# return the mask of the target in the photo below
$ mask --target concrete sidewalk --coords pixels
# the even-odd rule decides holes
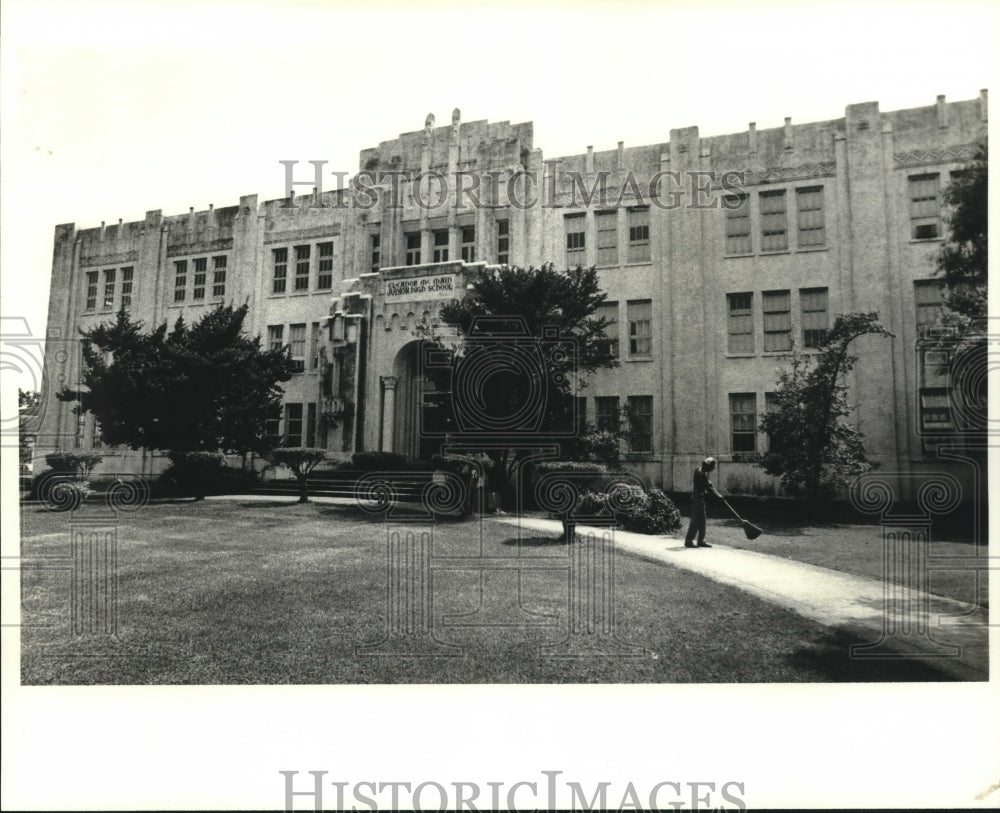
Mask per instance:
[[[614,531],[616,550],[686,570],[724,584],[730,585],[827,626],[847,628],[858,633],[858,643],[881,643],[880,647],[854,651],[853,657],[910,658],[923,661],[931,660],[937,665],[967,679],[988,679],[988,611],[981,607],[873,579],[764,554],[736,549],[713,542],[711,549],[685,548],[682,539]],[[556,537],[562,534],[562,524],[555,519],[493,517],[489,520],[518,527],[523,531],[541,531]],[[577,533],[601,533],[603,529],[578,526]]]

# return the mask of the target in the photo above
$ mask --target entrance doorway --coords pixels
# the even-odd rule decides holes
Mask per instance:
[[[414,341],[405,345],[396,356],[393,367],[393,374],[396,380],[393,450],[410,458],[426,460],[438,452],[444,440],[443,436],[453,424],[448,393],[439,391],[431,380],[420,375],[420,355],[424,342]]]

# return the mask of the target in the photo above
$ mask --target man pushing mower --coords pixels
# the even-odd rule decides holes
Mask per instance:
[[[693,482],[691,520],[685,538],[685,547],[712,547],[705,540],[707,520],[706,507],[706,494],[711,494],[719,499],[729,510],[740,523],[748,539],[754,539],[762,533],[762,529],[741,518],[712,483],[707,475],[714,470],[717,461],[712,457],[706,457],[698,468],[694,471]],[[697,545],[693,542],[697,536]]]

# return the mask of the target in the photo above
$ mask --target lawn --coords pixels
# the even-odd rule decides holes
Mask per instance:
[[[570,635],[569,546],[536,534],[518,540],[516,529],[487,520],[437,523],[425,574],[431,598],[427,635],[395,636],[375,647],[389,623],[389,580],[407,589],[398,567],[387,564],[386,526],[356,509],[332,505],[212,500],[156,503],[117,517],[119,640],[69,636],[69,553],[70,523],[108,528],[107,509],[89,504],[73,515],[50,513],[28,504],[22,512],[22,681],[26,684],[198,684],[459,683],[803,682],[955,679],[929,664],[849,659],[846,647],[860,641],[851,632],[821,626],[738,590],[671,567],[620,554],[614,557],[616,636]],[[495,567],[484,572],[477,563],[479,555],[490,557]]]
[[[755,540],[748,540],[735,522],[730,519],[713,521],[709,518],[709,532],[723,544],[876,579],[882,579],[884,562],[881,525],[871,525],[821,523],[802,527],[763,523],[766,532]],[[982,570],[945,570],[930,568],[927,574],[927,592],[988,608],[988,571],[984,565]],[[929,557],[947,557],[955,559],[986,555],[985,546],[953,538],[932,538],[925,549]],[[903,582],[907,575],[900,570],[894,575],[896,581]]]

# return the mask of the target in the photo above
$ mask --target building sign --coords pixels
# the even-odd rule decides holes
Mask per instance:
[[[383,296],[386,301],[436,299],[449,299],[456,296],[456,275],[440,275],[387,281],[384,285]]]

